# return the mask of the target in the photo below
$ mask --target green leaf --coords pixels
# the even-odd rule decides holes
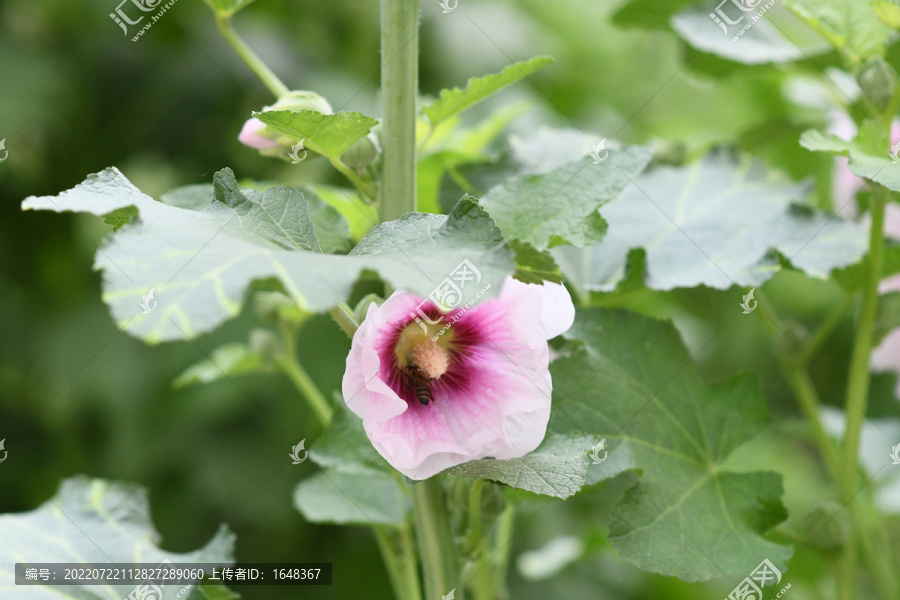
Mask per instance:
[[[742,21],[727,28],[725,33],[710,17],[710,10],[706,6],[691,8],[672,17],[671,26],[687,42],[697,49],[737,62],[747,64],[780,63],[802,60],[812,55],[827,51],[831,48],[824,43],[798,45],[797,40],[789,39],[765,15],[754,23],[737,38],[737,33],[757,15],[758,10],[746,13],[734,8],[729,2],[722,9],[734,14],[729,16],[733,21],[742,17]],[[762,3],[757,8],[762,9]]]
[[[878,311],[875,324],[875,338],[872,345],[878,345],[884,338],[889,333],[900,326],[900,292],[892,292],[881,295],[878,300]]]
[[[205,359],[193,365],[180,374],[173,382],[173,387],[180,388],[192,385],[209,383],[221,379],[256,372],[271,372],[274,368],[270,349],[273,344],[278,344],[277,338],[269,330],[253,330],[251,334],[251,344],[231,343],[221,346],[213,351],[209,359]]]
[[[518,240],[511,240],[509,244],[515,253],[516,270],[513,278],[526,283],[542,284],[545,280],[557,283],[563,283],[563,277],[558,266],[550,253],[545,251],[539,251],[529,244]]]
[[[189,553],[177,554],[159,549],[160,536],[151,523],[146,492],[137,485],[112,482],[79,476],[64,480],[56,495],[33,511],[0,515],[0,564],[7,566],[0,574],[0,595],[12,598],[29,594],[13,584],[12,565],[17,562],[44,563],[160,563],[166,559],[174,563],[204,563],[233,564],[234,536],[224,525],[204,548]],[[69,585],[34,588],[34,597],[67,599],[102,600],[125,598],[134,589],[134,585],[108,586]],[[160,586],[174,598],[173,586]]]
[[[563,243],[580,247],[601,241],[606,230],[606,223],[597,211],[598,207],[616,197],[649,163],[652,154],[647,148],[630,147],[610,152],[605,161],[597,164],[589,157],[565,164],[546,173],[515,176],[489,190],[481,199],[481,203],[491,215],[507,239],[515,238],[530,244],[540,251]]]
[[[855,175],[878,183],[894,191],[900,191],[900,159],[895,163],[890,153],[891,148],[883,148],[880,140],[883,136],[876,125],[870,121],[866,121],[862,126],[856,139],[847,141],[831,135],[826,135],[814,130],[809,130],[803,133],[800,139],[800,144],[810,150],[845,156],[849,156],[848,167]]]
[[[140,192],[116,169],[107,169],[57,197],[32,197],[25,200],[22,208],[86,212],[102,215],[129,205],[139,209],[140,219],[112,235],[97,253],[95,267],[104,271],[104,295],[118,326],[150,343],[192,337],[209,331],[239,312],[247,289],[254,281],[279,278],[287,294],[305,311],[323,311],[347,299],[355,281],[366,270],[378,272],[394,289],[405,289],[426,296],[465,260],[472,262],[491,286],[487,296],[499,292],[504,277],[513,273],[512,251],[499,245],[499,233],[488,215],[471,199],[463,200],[449,216],[431,216],[433,227],[426,233],[413,223],[423,215],[408,215],[396,223],[386,223],[371,232],[361,244],[371,250],[346,256],[285,249],[257,234],[272,225],[254,216],[255,204],[242,216],[223,202],[215,202],[201,211],[190,211],[157,202]],[[153,289],[156,302],[152,311],[142,310],[143,298]],[[270,190],[263,193],[288,198],[288,193]]]
[[[112,226],[114,231],[131,222],[138,212],[134,207],[128,206],[130,207],[124,207],[103,215],[104,222]]]
[[[471,78],[464,89],[456,88],[442,90],[439,99],[422,110],[432,127],[436,127],[445,120],[463,111],[507,86],[527,76],[531,73],[553,62],[553,58],[545,56],[539,56],[526,61],[519,62],[508,66],[498,73],[476,78]]]
[[[735,473],[720,466],[733,450],[759,433],[766,426],[767,410],[758,384],[753,377],[741,376],[711,388],[701,380],[675,328],[671,324],[633,313],[592,309],[578,311],[575,323],[564,337],[584,343],[584,347],[550,364],[554,385],[550,429],[608,439],[607,459],[589,468],[588,483],[608,479],[624,473],[633,483],[614,509],[609,522],[609,540],[623,556],[645,570],[694,582],[724,575],[731,577],[745,577],[764,557],[784,566],[792,549],[767,541],[762,535],[787,517],[781,502],[781,477],[771,472]]]
[[[697,3],[697,0],[628,0],[612,15],[612,23],[621,27],[636,27],[654,29],[668,29],[670,25],[670,18],[684,8]]]
[[[410,502],[394,475],[383,473],[347,473],[335,471],[322,471],[299,483],[294,492],[294,505],[308,521],[319,523],[353,524],[368,525],[378,524],[398,526],[403,525],[411,508]]]
[[[198,211],[210,205],[215,199],[215,191],[213,185],[204,183],[185,186],[177,188],[165,193],[160,196],[160,201],[169,205],[181,208]]]
[[[357,112],[341,112],[334,114],[325,114],[312,110],[288,111],[270,111],[253,114],[270,128],[290,137],[293,143],[303,140],[305,147],[335,161],[354,143],[367,135],[373,126],[377,124],[377,120]]]
[[[814,24],[815,29],[820,32],[838,49],[846,53],[852,62],[859,63],[868,57],[883,55],[886,44],[892,32],[890,28],[882,22],[874,11],[870,0],[783,0],[784,6],[802,18]]]
[[[233,210],[242,229],[252,233],[282,248],[293,250],[320,251],[319,243],[309,214],[309,204],[300,191],[293,188],[271,188],[263,192],[240,189],[231,169],[225,168],[214,175],[215,199]]]
[[[881,21],[893,29],[900,29],[900,6],[888,0],[881,0],[873,3],[872,6],[875,12]]]
[[[310,188],[303,188],[303,195],[308,202],[309,217],[315,227],[315,235],[321,248],[321,251],[328,254],[333,253],[344,253],[350,250],[352,245],[350,226],[347,219],[333,206],[325,201]]]
[[[774,250],[788,259],[793,266],[812,276],[824,278],[834,269],[858,262],[867,250],[867,233],[865,227],[798,205],[808,194],[808,186],[784,180],[760,162],[738,162],[722,153],[711,155],[696,163],[679,167],[658,167],[641,176],[619,197],[599,210],[609,224],[609,232],[602,242],[587,251],[560,249],[554,252],[568,277],[583,281],[588,272],[586,289],[609,292],[623,279],[629,250],[642,247],[646,252],[645,284],[651,289],[664,290],[704,285],[722,290],[733,285],[757,286],[771,278],[781,268]]]
[[[338,410],[328,429],[323,435],[310,449],[309,456],[316,464],[331,471],[352,474],[391,474],[394,470],[375,449],[367,437],[360,418],[347,409],[343,408]]]
[[[500,460],[490,459],[473,460],[448,470],[448,474],[499,481],[513,487],[564,499],[577,493],[585,482],[588,465],[587,454],[598,440],[591,436],[579,435],[562,435],[550,433],[540,446],[533,452],[521,458]]]
[[[357,242],[362,239],[379,220],[376,207],[362,200],[357,192],[343,188],[330,186],[315,185],[306,187],[324,202],[335,209],[345,219],[349,226],[351,240]],[[313,203],[313,197],[309,196],[311,207],[311,213],[314,223],[318,222]],[[329,240],[320,238],[320,245],[325,248]]]

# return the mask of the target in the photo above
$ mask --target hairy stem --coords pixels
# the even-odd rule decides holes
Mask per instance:
[[[352,339],[359,326],[359,325],[355,320],[353,313],[345,303],[341,303],[329,310],[329,313],[345,333]]]
[[[220,33],[232,48],[277,99],[287,94],[289,90],[269,68],[240,37],[233,28],[230,17],[217,14],[216,21]]]
[[[890,193],[885,187],[873,197],[870,208],[871,216],[870,239],[867,270],[862,300],[851,357],[846,408],[846,427],[843,442],[839,482],[842,502],[853,512],[854,498],[858,492],[858,451],[861,428],[865,417],[868,398],[870,374],[869,367],[878,297],[878,285],[882,271],[884,256],[884,232],[885,204],[889,199]],[[852,531],[838,566],[838,600],[851,600],[855,599],[857,547],[860,531]]]
[[[308,373],[301,365],[296,354],[296,329],[288,327],[282,327],[282,336],[284,347],[283,355],[278,359],[277,363],[280,368],[288,377],[305,398],[322,424],[328,423],[333,418],[333,411],[327,399],[318,388]]]
[[[389,535],[376,526],[372,528],[378,543],[379,549],[385,562],[395,595],[398,600],[421,600],[421,593],[416,563],[413,558],[415,552],[412,541],[409,525],[405,525],[397,530],[401,548],[396,549],[395,544]]]
[[[461,600],[463,596],[455,545],[453,540],[443,486],[438,476],[416,483],[411,487],[417,536],[420,554],[423,566],[425,596],[428,600],[441,598],[454,589],[456,600]]]
[[[381,0],[382,31],[381,36],[383,118],[382,128],[383,162],[382,178],[379,193],[379,213],[382,221],[397,220],[405,213],[416,211],[416,102],[418,90],[418,20],[419,0]]]

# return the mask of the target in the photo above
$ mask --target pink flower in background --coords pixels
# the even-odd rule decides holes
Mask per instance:
[[[257,118],[253,117],[246,121],[237,139],[246,146],[259,150],[266,150],[278,146],[277,142],[262,136],[258,133],[266,128],[265,124]]]
[[[535,449],[544,437],[550,414],[552,385],[549,369],[548,340],[566,331],[574,321],[574,306],[564,286],[556,284],[533,285],[507,278],[499,297],[468,308],[442,314],[438,307],[414,294],[398,290],[379,307],[373,303],[353,339],[342,387],[347,406],[363,420],[365,431],[376,449],[392,466],[412,479],[425,479],[449,467],[485,457],[503,459],[520,457]],[[419,309],[428,319],[418,318]]]

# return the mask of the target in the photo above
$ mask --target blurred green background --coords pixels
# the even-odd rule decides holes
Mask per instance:
[[[258,321],[251,311],[197,342],[149,347],[116,330],[100,298],[100,275],[92,270],[93,255],[109,227],[91,216],[20,212],[19,203],[28,195],[54,195],[113,165],[154,198],[172,187],[210,181],[215,170],[230,165],[238,176],[286,183],[340,181],[334,172],[286,167],[240,145],[235,138],[245,118],[274,100],[218,36],[211,13],[201,0],[180,0],[134,44],[109,18],[116,0],[3,0],[0,4],[0,132],[10,156],[0,167],[0,434],[10,455],[0,469],[0,512],[28,511],[53,495],[60,480],[74,474],[137,482],[149,489],[153,518],[168,551],[188,551],[204,545],[223,521],[236,532],[238,561],[334,562],[334,585],[328,588],[240,588],[246,599],[392,597],[372,535],[363,528],[308,525],[291,506],[292,487],[315,469],[311,462],[286,467],[288,450],[301,439],[315,440],[319,425],[284,377],[255,375],[174,391],[171,379],[225,341],[243,340]],[[798,178],[817,176],[817,203],[828,207],[831,161],[796,146],[801,131],[824,123],[829,112],[789,98],[789,82],[821,77],[820,67],[838,64],[831,54],[781,68],[739,66],[695,52],[659,22],[649,29],[626,27],[614,17],[623,1],[460,0],[456,11],[443,15],[436,0],[422,4],[421,89],[426,96],[530,56],[550,53],[558,62],[474,111],[472,118],[524,99],[533,106],[511,129],[525,135],[541,124],[577,128],[631,143],[649,143],[671,159],[689,158],[720,144],[734,144]],[[747,369],[760,374],[774,418],[772,429],[733,458],[736,467],[773,469],[784,474],[792,523],[801,523],[806,507],[831,493],[772,355],[772,340],[757,320],[732,320],[741,292],[699,289],[665,294],[644,292],[623,305],[675,319],[707,380],[715,383]],[[513,598],[721,598],[731,590],[727,583],[690,584],[641,572],[619,559],[604,540],[605,516],[625,484],[619,480],[564,502],[529,498],[518,520],[513,553]],[[290,88],[317,90],[337,109],[354,110],[378,116],[378,3],[373,0],[260,0],[234,18],[236,27]],[[301,360],[327,395],[339,388],[349,341],[330,319],[318,316],[303,327],[299,348]],[[770,299],[802,329],[821,320],[841,296],[836,286],[787,273],[765,287]],[[521,578],[514,558],[558,536],[590,532],[585,561],[537,583]],[[852,326],[848,320],[831,339],[811,371],[827,402],[841,405]],[[792,599],[816,598],[831,587],[823,552],[808,546],[791,563]],[[891,376],[877,377],[872,414],[896,416]]]

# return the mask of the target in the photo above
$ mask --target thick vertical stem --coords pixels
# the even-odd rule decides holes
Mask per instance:
[[[889,199],[890,192],[884,187],[871,202],[871,224],[867,274],[851,358],[846,409],[846,428],[843,441],[840,480],[841,501],[850,508],[858,491],[858,451],[861,428],[865,418],[868,397],[870,372],[869,367],[878,297],[878,285],[882,271],[884,256],[884,232],[885,204]],[[862,532],[854,530],[849,537],[838,570],[838,600],[851,600],[855,599],[856,577],[857,543]]]
[[[383,153],[383,168],[379,196],[379,212],[382,221],[396,220],[406,213],[416,210],[416,102],[418,90],[418,0],[381,0],[381,16],[382,22],[381,45],[383,111],[382,137]]]
[[[439,478],[434,477],[415,484],[411,488],[417,537],[423,567],[425,596],[427,600],[436,600],[445,596],[455,589],[455,600],[461,600],[464,594],[460,581],[459,566],[451,529],[444,491]]]

